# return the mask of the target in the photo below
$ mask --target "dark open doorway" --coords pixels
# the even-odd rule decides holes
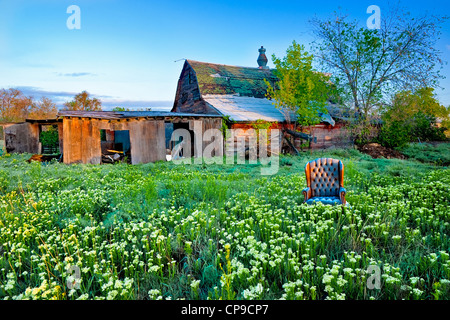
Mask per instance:
[[[107,163],[124,162],[131,163],[131,150],[130,137],[129,130],[112,130],[100,129],[101,146],[102,158],[102,163]]]

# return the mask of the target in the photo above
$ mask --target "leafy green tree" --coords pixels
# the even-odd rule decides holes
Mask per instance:
[[[434,89],[426,87],[418,89],[413,92],[408,90],[399,92],[394,96],[392,103],[384,108],[382,115],[383,125],[379,137],[380,142],[384,145],[390,147],[399,147],[404,146],[407,142],[418,139],[422,141],[443,140],[445,139],[444,131],[449,128],[450,118],[450,109],[440,104],[434,93]],[[437,123],[438,117],[442,122],[442,126],[438,128]]]
[[[448,122],[450,115],[450,109],[440,104],[437,98],[433,88],[428,87],[424,88],[420,88],[413,92],[410,90],[399,92],[394,96],[392,106],[389,106],[387,111],[390,116],[398,119],[411,118],[419,112],[421,112],[426,115],[432,116]]]
[[[66,110],[74,110],[95,111],[100,111],[102,110],[101,106],[101,102],[99,99],[95,98],[90,98],[90,94],[86,91],[82,91],[82,92],[76,95],[73,100],[65,103],[64,105]]]
[[[123,107],[116,106],[118,107],[115,107],[111,110],[114,111],[118,112],[125,111],[131,111],[127,108]]]
[[[364,26],[359,26],[358,21],[350,21],[347,16],[337,12],[329,19],[312,18],[311,22],[316,39],[313,44],[313,51],[322,68],[333,75],[331,79],[335,84],[348,105],[352,107],[360,120],[367,121],[374,115],[381,104],[389,101],[394,93],[400,90],[415,90],[421,87],[435,87],[441,77],[438,67],[443,65],[439,51],[435,45],[441,33],[441,25],[448,17],[426,16],[412,17],[410,13],[398,7],[393,7],[392,10],[385,10],[381,22],[380,29],[369,29]]]
[[[320,113],[327,113],[326,104],[329,91],[331,86],[328,75],[315,71],[312,66],[313,56],[306,52],[304,46],[293,41],[292,45],[286,50],[286,56],[281,59],[272,54],[272,59],[275,66],[274,74],[279,78],[274,88],[266,79],[265,82],[268,88],[267,93],[267,97],[273,100],[276,107],[284,113],[288,122],[291,122],[291,116],[295,115],[297,123],[303,126],[308,126],[316,124],[320,122]]]

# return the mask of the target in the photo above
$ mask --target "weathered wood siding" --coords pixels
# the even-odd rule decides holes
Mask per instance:
[[[5,147],[8,153],[33,153],[35,154],[40,153],[40,144],[39,139],[40,129],[38,124],[33,124],[26,122],[22,123],[4,125]]]
[[[165,135],[165,129],[164,120],[140,120],[138,121],[129,121],[128,129],[124,129],[130,131],[131,157],[132,164],[153,162],[161,160],[166,160]]]
[[[201,99],[199,87],[197,77],[195,72],[189,64],[186,61],[185,63],[178,82],[176,94],[173,109],[172,107],[172,112],[182,112],[200,114],[220,114],[214,109],[209,107],[204,100]]]
[[[63,139],[64,163],[83,163],[100,164],[102,153],[100,134],[101,129],[117,131],[118,130],[129,130],[130,135],[131,155],[132,164],[152,162],[160,160],[165,160],[166,151],[165,144],[165,131],[164,120],[153,120],[139,119],[115,121],[73,117],[73,118],[63,118]]]
[[[202,122],[203,139],[203,157],[207,157],[211,156],[216,157],[220,157],[224,155],[224,143],[223,134],[221,130],[222,126],[222,118],[203,118],[201,122]]]
[[[222,122],[222,118],[200,118],[199,120],[189,119],[181,119],[175,122],[174,123],[173,130],[184,129],[190,132],[191,145],[190,146],[191,154],[189,155],[185,154],[185,156],[200,157],[219,157],[224,155],[224,146],[223,135],[221,130]],[[170,143],[170,149],[174,148],[174,143]]]
[[[311,149],[324,149],[332,147],[344,147],[350,145],[351,141],[349,137],[348,132],[342,124],[337,123],[334,127],[330,125],[322,124],[317,125],[311,128],[311,132],[313,136],[317,139],[317,143],[311,143]]]
[[[99,120],[95,119],[81,118],[63,118],[63,155],[64,163],[70,164],[73,163],[80,163],[101,164],[101,150],[100,139]]]
[[[311,142],[311,149],[325,149],[331,147],[344,147],[351,144],[347,131],[342,123],[337,123],[334,127],[325,123],[312,126],[310,132],[304,132],[313,135],[317,140],[317,142]],[[225,142],[226,146],[229,145],[227,150],[231,152],[242,152],[242,148],[248,147],[250,137],[249,136],[254,125],[250,123],[235,123],[230,127],[235,130],[234,135],[229,137]],[[273,123],[269,128],[268,133],[272,129],[277,129],[281,130],[288,128],[294,131],[294,127],[291,123],[290,125],[281,123]],[[298,137],[294,141],[294,146],[299,149],[301,144],[306,142]],[[286,143],[281,135],[280,147],[281,147]],[[244,144],[240,141],[245,141],[245,144]]]
[[[245,150],[255,146],[259,149],[259,144],[257,136],[257,131],[252,123],[237,123],[230,125],[233,132],[225,141],[225,151],[229,157],[234,153],[236,153],[240,155],[244,154]],[[279,148],[281,148],[282,142],[282,136],[281,131],[286,125],[277,122],[273,122],[267,130],[267,150],[271,152],[271,145],[272,129],[276,129],[280,130],[280,134],[277,136]],[[280,154],[280,149],[276,150],[273,150],[274,154]],[[250,154],[255,154],[255,150],[251,150]]]

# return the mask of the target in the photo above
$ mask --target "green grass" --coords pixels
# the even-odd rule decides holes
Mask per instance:
[[[414,160],[374,159],[353,149],[337,149],[325,151],[306,152],[299,156],[280,157],[280,166],[277,175],[261,176],[261,164],[245,165],[177,165],[168,161],[138,165],[76,165],[27,163],[28,155],[6,155],[0,158],[0,299],[304,299],[448,299],[450,274],[449,252],[450,216],[450,169],[438,161],[426,163]],[[304,168],[306,162],[319,157],[341,158],[345,166],[345,185],[351,208],[304,205],[301,190],[306,186]],[[375,265],[382,269],[381,289],[367,289],[367,267]],[[69,289],[68,280],[73,280],[68,269],[76,264],[81,270],[80,289]],[[441,145],[439,151],[449,147]]]
[[[435,146],[429,143],[412,143],[405,147],[400,150],[400,151],[411,159],[419,161],[425,163],[431,163],[439,165],[448,166],[450,165],[450,143],[440,143]]]

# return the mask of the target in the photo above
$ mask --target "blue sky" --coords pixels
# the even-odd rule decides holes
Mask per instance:
[[[365,12],[368,6],[374,4],[381,8],[381,16],[388,5],[388,1],[320,1],[248,0],[232,1],[192,0],[188,1],[168,0],[151,1],[131,0],[0,0],[0,88],[16,87],[37,98],[44,95],[53,99],[59,105],[84,90],[101,99],[105,109],[113,106],[163,108],[170,107],[173,101],[179,76],[184,58],[208,62],[245,66],[257,66],[258,49],[262,44],[266,49],[271,67],[270,55],[284,56],[286,49],[294,40],[307,46],[312,40],[308,20],[316,16],[327,17],[337,10],[342,10],[365,25],[369,15]],[[450,4],[447,0],[431,1],[407,1],[400,3],[414,14],[429,13],[450,16]],[[450,20],[443,25],[443,34],[438,44],[443,59],[450,62]],[[71,15],[66,12],[69,5],[77,5],[81,10],[81,30],[69,30],[65,23]],[[450,105],[450,66],[446,65],[442,73],[448,78],[440,82],[445,89],[437,91],[441,104]]]

